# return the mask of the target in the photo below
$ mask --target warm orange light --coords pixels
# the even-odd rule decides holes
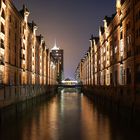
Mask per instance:
[[[116,6],[119,10],[121,7],[121,0],[117,0],[116,5]]]

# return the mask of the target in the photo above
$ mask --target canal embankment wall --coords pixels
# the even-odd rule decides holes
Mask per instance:
[[[94,102],[103,106],[107,109],[111,111],[112,112],[116,113],[127,119],[130,119],[135,120],[140,122],[139,120],[140,116],[140,99],[139,95],[135,94],[134,93],[135,90],[130,87],[131,88],[119,86],[118,87],[114,87],[98,86],[94,87],[90,86],[83,86],[83,93],[91,99],[95,101]]]
[[[48,99],[55,95],[57,92],[57,85],[52,85],[50,86],[31,86],[13,87],[8,87],[4,86],[0,88],[1,97],[0,98],[0,123],[4,122],[6,119],[6,121],[10,119],[8,118],[15,118],[15,116],[19,115],[25,112],[30,109],[31,109],[37,104],[43,101],[44,100]]]

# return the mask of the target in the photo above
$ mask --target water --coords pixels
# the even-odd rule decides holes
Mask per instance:
[[[120,121],[120,119],[116,117],[111,117],[112,115],[96,106],[93,101],[89,100],[86,96],[76,91],[70,90],[62,90],[60,94],[57,95],[50,100],[41,104],[36,106],[35,108],[30,111],[27,111],[26,114],[21,115],[16,121],[12,121],[1,125],[0,132],[0,140],[139,140],[140,136],[139,129],[126,123],[127,122]]]

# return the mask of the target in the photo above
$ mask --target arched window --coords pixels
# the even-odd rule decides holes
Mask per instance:
[[[2,14],[1,15],[4,20],[5,18],[5,14],[4,10],[2,10]]]
[[[1,22],[1,31],[4,35],[5,33],[5,31],[4,26]]]

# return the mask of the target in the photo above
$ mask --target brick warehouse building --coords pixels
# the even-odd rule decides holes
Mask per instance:
[[[89,49],[79,64],[76,71],[76,75],[85,87],[91,87],[91,92],[103,97],[107,98],[118,104],[121,104],[125,106],[129,106],[133,108],[140,108],[140,0],[116,0],[116,13],[111,16],[112,17],[105,16],[103,24],[99,29],[99,37],[91,36]]]
[[[24,5],[22,10],[18,11],[13,4],[11,0],[0,0],[0,108],[23,100],[28,99],[47,92],[47,86],[52,86],[57,84],[58,65],[50,55],[50,51],[46,46],[44,39],[42,35],[36,35],[37,25],[33,21],[29,24],[28,19],[30,12]]]

